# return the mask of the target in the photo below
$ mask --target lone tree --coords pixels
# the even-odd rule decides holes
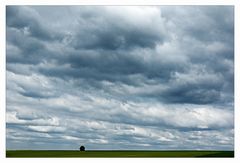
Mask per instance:
[[[85,147],[84,146],[80,146],[80,151],[85,151]]]

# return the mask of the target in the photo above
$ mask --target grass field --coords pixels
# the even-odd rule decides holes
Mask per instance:
[[[44,150],[19,150],[15,151],[6,151],[6,157],[108,157],[159,157],[234,157],[234,151],[86,151],[82,152],[78,151],[74,151],[48,150],[50,151]]]

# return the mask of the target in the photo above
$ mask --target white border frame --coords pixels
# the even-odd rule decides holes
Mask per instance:
[[[156,163],[160,161],[165,162],[177,162],[182,161],[187,163],[194,162],[210,161],[213,162],[223,162],[227,161],[234,162],[239,162],[240,154],[240,120],[236,118],[240,115],[240,109],[239,111],[240,103],[239,99],[240,95],[240,88],[239,84],[240,80],[240,63],[239,65],[240,57],[240,0],[66,0],[1,0],[0,3],[0,20],[1,24],[0,29],[1,48],[0,61],[0,87],[1,91],[0,102],[0,156],[0,162],[22,162],[27,163],[47,161],[52,162],[67,162],[65,161],[77,162],[81,161],[86,162],[97,162],[102,161],[107,163],[115,161],[120,162],[124,161],[139,162],[156,162]],[[104,158],[99,159],[95,158],[50,158],[52,159],[44,158],[25,158],[21,159],[13,158],[5,158],[6,150],[6,123],[5,119],[6,103],[6,70],[5,72],[6,64],[6,36],[5,32],[6,20],[6,5],[234,5],[234,23],[235,27],[234,54],[234,96],[234,115],[235,119],[234,130],[234,144],[235,154],[234,158],[168,158]]]

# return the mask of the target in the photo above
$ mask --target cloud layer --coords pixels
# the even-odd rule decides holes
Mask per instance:
[[[220,6],[62,6],[8,6],[6,26],[7,38],[7,109],[6,113],[7,121],[7,149],[76,149],[83,144],[89,149],[206,149],[233,150],[234,88],[234,26],[233,7]]]

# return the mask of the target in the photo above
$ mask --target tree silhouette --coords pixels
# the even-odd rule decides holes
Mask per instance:
[[[85,151],[85,147],[84,146],[80,146],[79,150],[80,148],[80,151]]]

